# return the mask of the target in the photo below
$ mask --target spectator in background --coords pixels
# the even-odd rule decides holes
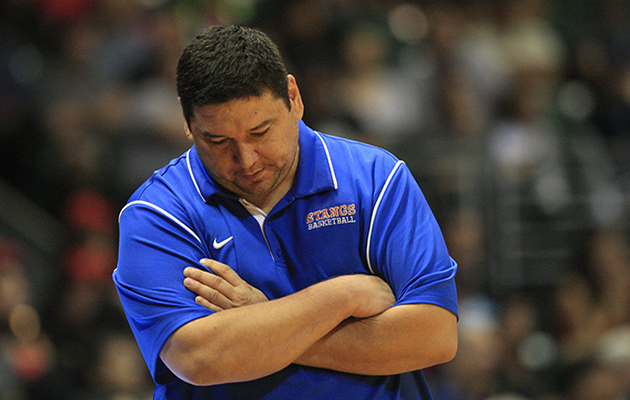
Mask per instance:
[[[597,352],[601,337],[627,324],[627,247],[629,228],[627,216],[630,181],[628,50],[630,3],[626,0],[593,0],[433,1],[421,2],[357,0],[173,1],[49,0],[33,2],[11,1],[0,3],[0,179],[62,221],[68,200],[86,186],[120,206],[146,175],[163,164],[170,152],[182,145],[180,115],[172,115],[172,56],[203,26],[216,23],[244,23],[265,28],[276,39],[300,82],[308,106],[305,119],[318,129],[361,138],[358,122],[341,114],[341,70],[344,39],[363,26],[377,26],[388,55],[379,60],[378,69],[409,73],[420,84],[412,99],[422,99],[410,136],[399,136],[395,151],[403,155],[445,229],[446,241],[459,263],[461,298],[483,295],[495,300],[498,310],[509,309],[512,321],[526,321],[531,310],[509,307],[504,293],[523,288],[522,275],[531,282],[527,295],[537,309],[538,327],[556,340],[560,352],[571,335],[565,324],[555,325],[550,315],[555,315],[550,298],[562,298],[576,275],[583,278],[593,303],[587,308],[600,308],[608,323],[584,350],[593,369],[587,381],[607,381]],[[506,245],[501,227],[519,228],[533,221],[521,217],[505,220],[505,210],[492,201],[497,169],[490,168],[487,146],[490,133],[498,133],[506,121],[525,127],[523,121],[497,113],[508,98],[517,75],[509,55],[528,54],[527,41],[511,40],[514,51],[505,51],[507,40],[534,27],[562,40],[563,53],[554,85],[548,85],[541,114],[563,138],[559,147],[540,149],[542,155],[570,149],[582,167],[563,170],[563,161],[550,168],[525,171],[543,189],[536,195],[547,203],[542,219],[564,229],[570,246],[549,268],[521,269],[525,256],[559,248],[550,245],[552,236],[541,235],[544,247],[532,246],[532,254]],[[22,273],[33,289],[32,303],[57,355],[53,375],[71,391],[88,397],[95,379],[88,367],[79,380],[76,372],[82,358],[98,353],[99,344],[84,345],[84,337],[57,335],[64,312],[69,286],[57,284],[66,271],[61,254],[97,252],[103,270],[107,268],[111,244],[79,235],[43,262],[22,259]],[[558,362],[545,372],[551,386],[535,400],[569,398],[572,384],[561,377],[566,367]],[[18,378],[0,361],[0,392],[12,391],[28,398],[31,385]],[[92,336],[112,313],[92,311],[83,331]],[[392,21],[419,28],[424,34],[411,41],[402,40]],[[502,141],[500,158],[520,152],[518,142]],[[38,251],[9,231],[8,239],[18,241],[30,257]],[[536,86],[521,85],[516,99],[523,103]],[[0,286],[14,287],[15,274],[1,274]],[[597,232],[586,246],[581,239],[583,232]],[[95,298],[105,299],[109,291],[97,286]],[[460,350],[463,362],[470,350],[465,339]],[[455,387],[470,377],[450,375]],[[527,336],[510,344],[512,351],[527,342]],[[69,398],[58,393],[52,386],[47,398]],[[627,370],[622,363],[615,363],[615,375]],[[13,338],[8,327],[3,327],[2,337]],[[498,318],[499,333],[507,321]],[[80,283],[84,290],[95,284]],[[391,117],[377,124],[391,124]],[[534,152],[520,153],[532,159]],[[568,272],[549,275],[550,270]]]

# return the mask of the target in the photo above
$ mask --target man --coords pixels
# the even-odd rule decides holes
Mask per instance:
[[[214,26],[201,33],[185,48],[177,67],[177,86],[188,134],[195,146],[145,181],[121,211],[119,260],[114,279],[123,307],[156,384],[155,399],[431,399],[420,369],[452,359],[457,347],[456,320],[455,262],[449,257],[440,230],[410,172],[402,162],[381,149],[312,131],[301,120],[304,108],[295,78],[287,73],[276,46],[258,30],[234,26]]]

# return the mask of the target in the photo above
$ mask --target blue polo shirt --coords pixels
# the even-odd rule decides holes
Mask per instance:
[[[183,270],[188,266],[204,268],[198,261],[203,258],[215,259],[230,266],[246,281],[272,299],[283,297],[331,277],[356,273],[377,274],[389,283],[397,299],[396,304],[431,303],[457,314],[457,302],[454,278],[457,266],[448,253],[439,227],[420,189],[405,164],[386,151],[369,145],[316,132],[300,122],[299,142],[300,152],[296,183],[265,217],[251,211],[251,205],[218,187],[208,175],[194,147],[156,172],[132,196],[120,215],[120,240],[118,265],[113,278],[130,325],[156,384],[155,399],[405,399],[431,399],[421,370],[394,376],[364,376],[294,365],[255,381],[200,387],[189,385],[173,375],[159,358],[162,346],[174,331],[188,322],[213,313],[194,301],[195,295],[183,286]]]

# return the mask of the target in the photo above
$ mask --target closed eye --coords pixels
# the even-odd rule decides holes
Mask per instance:
[[[213,145],[220,145],[225,143],[229,140],[228,139],[227,137],[217,137],[208,135],[204,135],[205,140],[209,143]]]
[[[270,129],[270,125],[268,128],[262,131],[257,132],[253,132],[249,133],[253,136],[258,137],[264,136]]]

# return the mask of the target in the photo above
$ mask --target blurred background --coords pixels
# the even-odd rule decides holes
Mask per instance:
[[[155,170],[188,148],[174,86],[174,70],[182,47],[201,29],[211,24],[237,23],[261,28],[278,43],[291,74],[295,75],[306,106],[305,122],[317,130],[386,147],[408,163],[440,222],[450,251],[460,266],[457,279],[460,299],[460,349],[454,361],[425,371],[436,400],[630,400],[630,3],[623,0],[442,0],[436,1],[326,0],[2,0],[0,14],[0,400],[63,399],[139,400],[152,398],[152,382],[122,313],[111,279],[117,256],[117,214],[135,188]]]

